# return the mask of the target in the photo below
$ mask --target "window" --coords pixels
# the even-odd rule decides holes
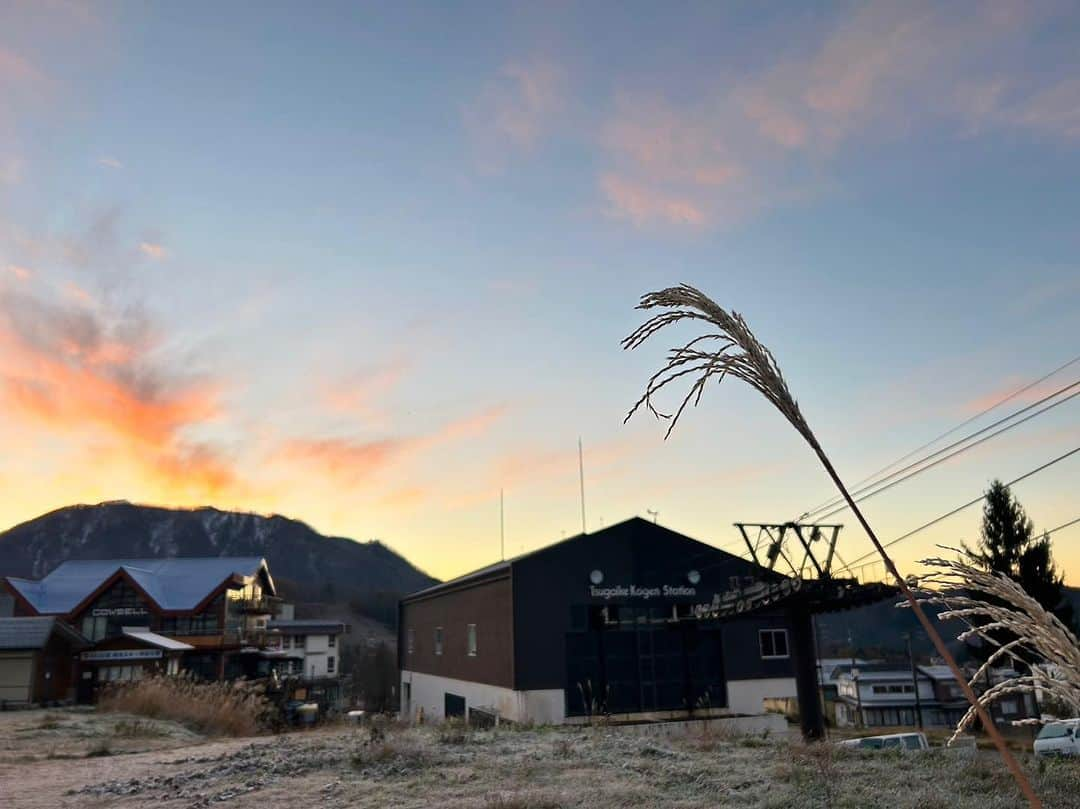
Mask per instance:
[[[82,625],[82,633],[89,641],[97,641],[102,639],[106,636],[107,622],[107,617],[103,616],[95,616],[88,614],[83,618]]]
[[[407,654],[413,654],[415,649],[415,631],[412,627],[407,630]]]
[[[434,636],[435,655],[442,655],[443,651],[443,627],[435,627]]]
[[[327,657],[327,669],[329,673],[335,673],[336,658],[332,655]]]
[[[768,629],[759,631],[759,638],[760,654],[762,659],[777,659],[789,657],[787,631],[783,629]]]
[[[892,684],[890,685],[875,685],[871,687],[874,694],[914,694],[914,685],[910,684]]]
[[[296,635],[294,642],[296,649],[304,649],[306,645],[306,635]]]
[[[336,648],[336,635],[330,634],[328,637],[328,648]]]
[[[284,635],[282,638],[282,649],[292,649],[292,636]]]
[[[467,654],[470,656],[477,656],[477,629],[476,624],[467,624]]]

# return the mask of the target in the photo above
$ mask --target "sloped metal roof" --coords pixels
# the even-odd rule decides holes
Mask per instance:
[[[79,633],[54,617],[43,616],[37,617],[0,618],[0,649],[10,650],[33,649],[42,649],[54,632],[58,631],[70,639],[78,649],[86,646],[90,643]]]
[[[189,651],[194,649],[195,647],[186,643],[152,632],[143,627],[122,627],[122,635],[169,651]]]
[[[42,579],[37,581],[8,577],[7,582],[41,614],[67,614],[96,589],[122,568],[162,610],[189,610],[194,608],[216,587],[233,574],[246,577],[256,576],[265,563],[262,557],[197,557],[193,558],[88,560],[70,560],[61,564]],[[274,584],[266,572],[272,590]]]

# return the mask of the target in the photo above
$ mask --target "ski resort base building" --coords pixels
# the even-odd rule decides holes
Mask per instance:
[[[66,623],[87,641],[77,660],[78,675],[74,697],[83,702],[92,701],[103,683],[138,679],[151,673],[173,674],[184,672],[206,681],[265,675],[269,662],[264,652],[268,633],[267,624],[278,609],[279,600],[264,559],[231,557],[110,560],[68,560],[38,581],[11,577],[2,581],[14,599],[14,617],[52,616]]]
[[[487,718],[548,724],[582,722],[597,714],[625,720],[762,714],[764,700],[796,697],[788,614],[764,611],[718,623],[694,620],[694,606],[707,603],[739,581],[775,579],[777,575],[742,559],[637,517],[594,533],[581,535],[412,594],[400,601],[398,647],[403,718],[437,720],[446,717]]]

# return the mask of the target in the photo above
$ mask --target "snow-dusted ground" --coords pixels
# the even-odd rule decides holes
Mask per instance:
[[[515,730],[471,733],[430,727],[406,729],[388,728],[382,735],[352,728],[336,728],[254,739],[206,742],[167,751],[66,760],[42,759],[0,763],[0,806],[33,809],[41,807],[205,807],[219,804],[266,809],[305,807],[414,807],[514,809],[647,807],[817,807],[937,809],[1013,809],[1022,803],[995,754],[936,751],[914,754],[866,753],[821,744],[811,748],[787,741],[744,737],[661,739],[627,735],[609,728]],[[1080,807],[1080,762],[1053,762],[1041,767],[1025,761],[1047,807]]]

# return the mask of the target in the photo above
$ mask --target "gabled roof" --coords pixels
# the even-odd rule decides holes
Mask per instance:
[[[406,595],[401,601],[407,602],[492,579],[506,577],[514,566],[526,560],[552,552],[570,543],[585,541],[614,541],[628,531],[656,536],[668,540],[675,540],[699,547],[703,557],[714,559],[727,559],[750,568],[755,568],[767,577],[777,575],[735,555],[640,517],[636,516],[590,533],[581,533],[542,547],[484,567]]]
[[[0,618],[0,649],[11,650],[42,649],[54,633],[59,633],[69,640],[77,648],[83,648],[91,644],[81,634],[63,622],[49,616],[34,617]]]
[[[136,586],[162,610],[190,610],[195,608],[222,583],[232,577],[255,577],[264,569],[272,592],[274,588],[264,559],[260,557],[198,557],[194,558],[88,560],[71,560],[64,562],[39,581],[8,577],[6,582],[40,614],[68,614],[117,573],[126,574]]]

